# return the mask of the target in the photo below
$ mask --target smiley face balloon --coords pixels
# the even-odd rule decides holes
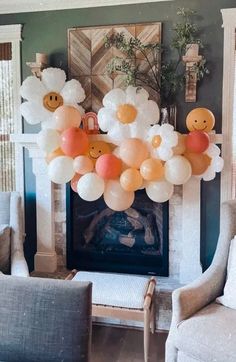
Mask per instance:
[[[104,141],[91,141],[89,145],[89,149],[87,155],[94,163],[95,164],[97,160],[101,155],[106,154],[110,154],[111,152],[111,148],[109,144]]]
[[[54,92],[50,92],[46,94],[43,99],[43,104],[45,108],[51,112],[53,112],[59,107],[63,105],[63,100],[62,96],[58,93]]]
[[[213,128],[215,124],[215,118],[212,112],[206,108],[194,108],[187,116],[186,121],[186,125],[189,131],[199,131],[210,132]]]

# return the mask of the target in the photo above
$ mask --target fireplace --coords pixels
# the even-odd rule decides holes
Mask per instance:
[[[68,187],[67,192],[67,268],[72,269],[114,272],[168,276],[168,203],[160,204],[151,201],[147,196],[145,190],[141,190],[136,193],[135,200],[131,208],[125,211],[120,212],[116,212],[108,208],[104,202],[102,196],[99,200],[92,202],[87,202],[82,199]]]

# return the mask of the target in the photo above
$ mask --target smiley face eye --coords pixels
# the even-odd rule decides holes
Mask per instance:
[[[94,149],[94,147],[91,148]]]
[[[52,100],[52,96],[50,96],[50,100]]]
[[[55,100],[57,101],[57,96],[55,96]]]
[[[101,150],[99,150],[99,153],[101,153]]]
[[[195,123],[197,123],[197,120],[194,120]]]
[[[206,120],[204,120],[204,123],[206,123]]]

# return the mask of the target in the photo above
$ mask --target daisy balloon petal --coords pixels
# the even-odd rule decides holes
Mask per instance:
[[[150,151],[153,157],[156,158],[160,159],[163,161],[167,161],[173,156],[173,152],[172,148],[176,146],[178,142],[178,135],[173,126],[169,124],[165,124],[161,125],[155,125],[150,128],[149,127],[147,139],[150,145]]]

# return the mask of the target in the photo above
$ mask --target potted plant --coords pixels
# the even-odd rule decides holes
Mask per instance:
[[[162,108],[162,117],[175,117],[175,111],[176,97],[179,91],[183,89],[186,79],[186,68],[183,58],[191,45],[196,44],[202,48],[203,46],[198,36],[198,29],[197,25],[193,23],[191,18],[195,15],[195,12],[189,9],[181,8],[177,10],[177,15],[181,17],[182,21],[176,24],[173,28],[173,36],[171,45],[168,49],[164,47],[159,43],[152,43],[144,44],[139,39],[132,37],[128,40],[123,33],[117,33],[105,38],[105,47],[115,47],[123,53],[124,57],[114,57],[107,67],[109,73],[123,72],[126,76],[126,84],[131,85],[142,86],[152,92]],[[202,56],[200,61],[193,64],[192,71],[195,71],[197,80],[201,79],[209,72],[206,66],[206,59]],[[146,62],[147,67],[143,70],[141,66],[142,62]],[[162,122],[169,121],[162,119]],[[174,123],[173,119],[169,123]]]

